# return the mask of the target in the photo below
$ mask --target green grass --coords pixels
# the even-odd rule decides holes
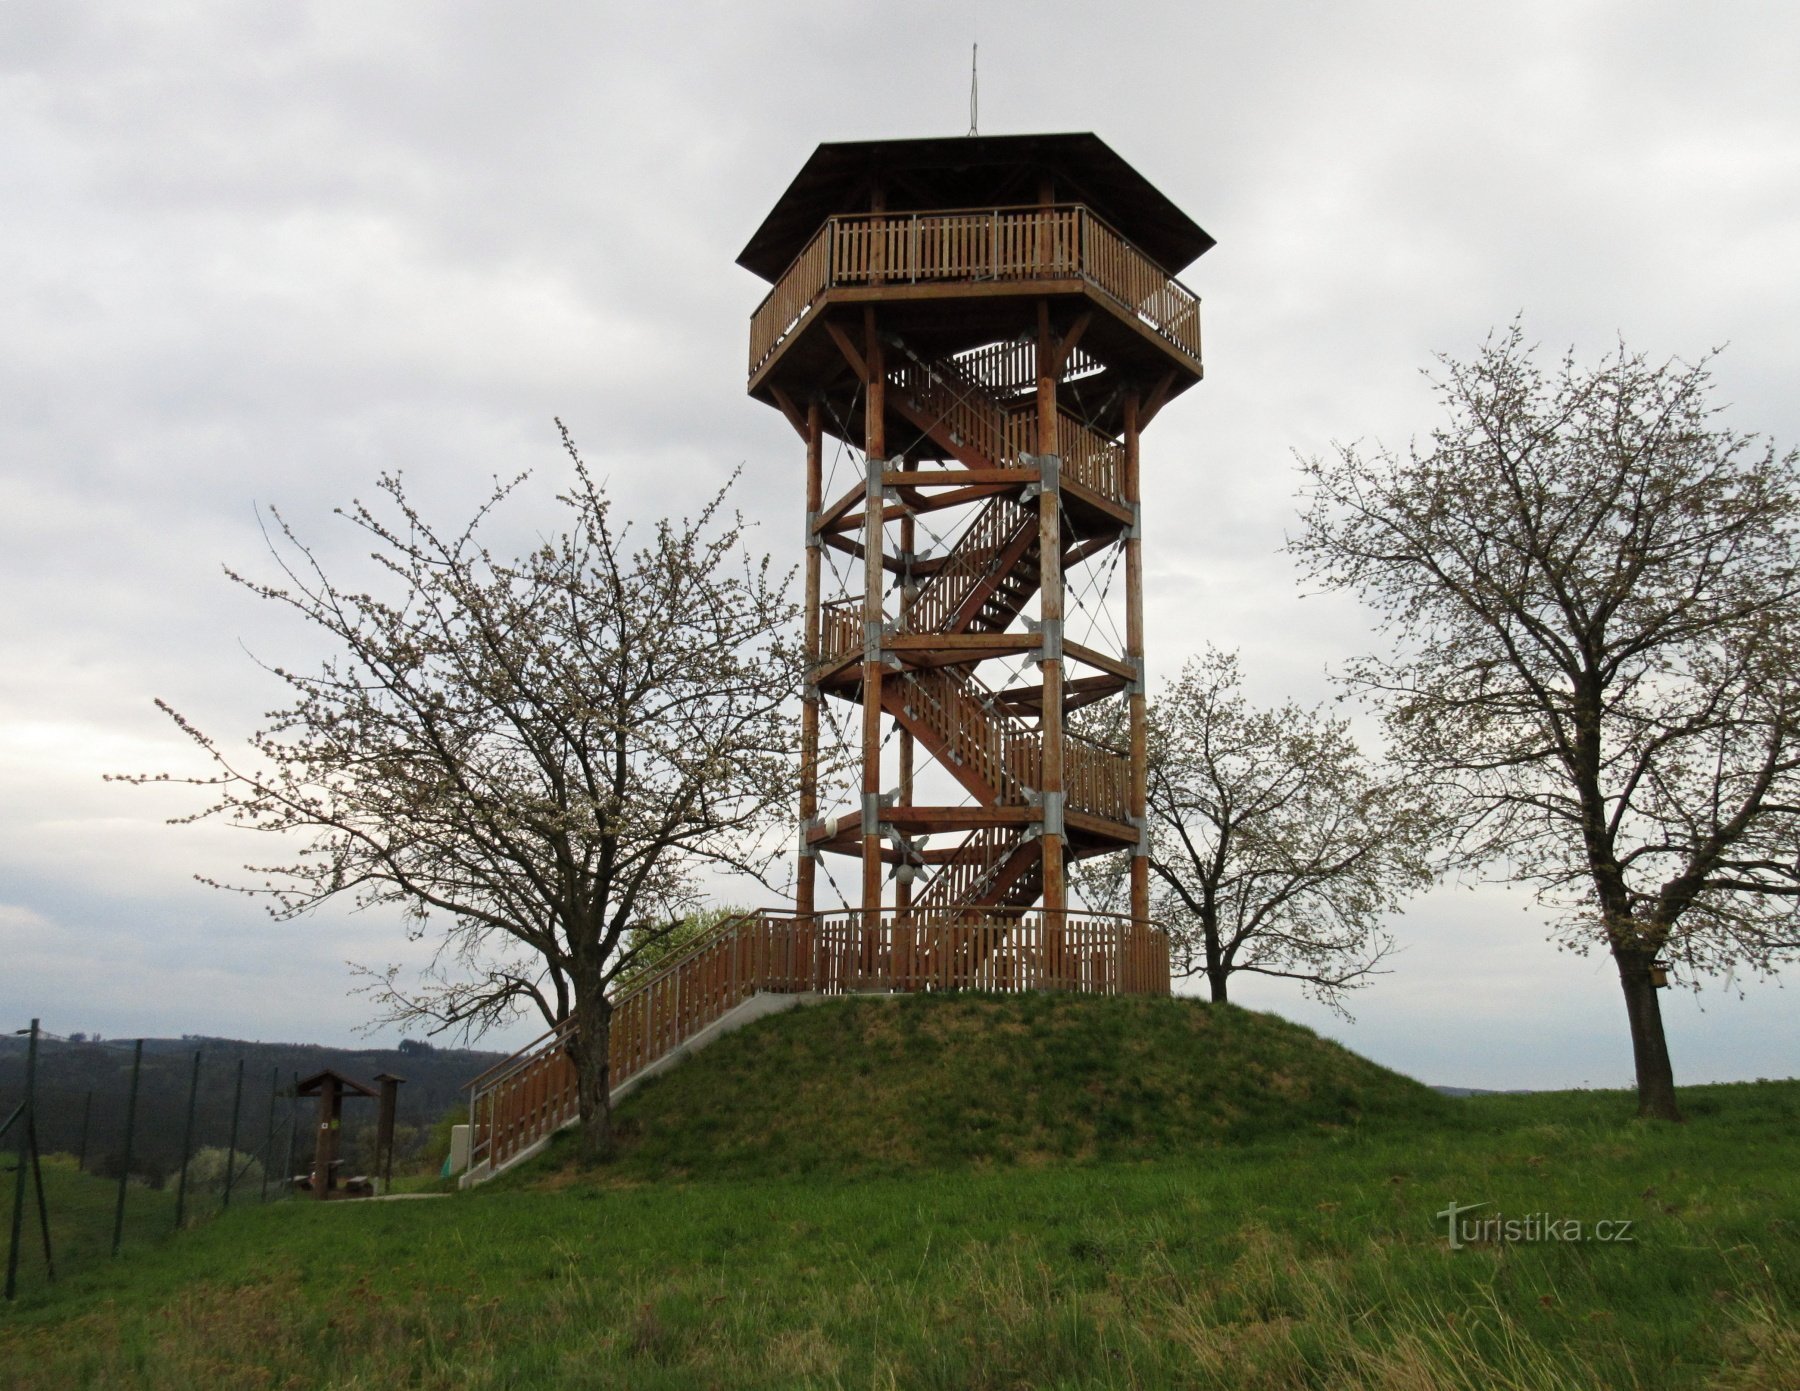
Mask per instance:
[[[762,1029],[811,1041],[743,1041],[742,1073],[723,1041],[629,1108],[642,1132],[614,1166],[591,1170],[558,1159],[450,1200],[384,1204],[286,1204],[243,1210],[120,1262],[104,1262],[0,1315],[0,1384],[26,1391],[56,1387],[897,1387],[1513,1388],[1706,1387],[1791,1391],[1800,1381],[1800,1184],[1794,1165],[1800,1082],[1688,1090],[1689,1125],[1644,1125],[1620,1092],[1484,1098],[1415,1107],[1404,1087],[1348,1124],[1329,1086],[1301,1079],[1302,1030],[1286,1068],[1297,1124],[1227,1089],[1182,1124],[1140,1123],[1135,1151],[1107,1137],[1106,1104],[1090,1120],[1090,1157],[1061,1158],[1032,1139],[1059,1116],[1084,1114],[1097,1057],[1077,1066],[1083,1036],[1116,1052],[1109,1020],[1062,1021],[1030,1102],[970,1101],[1017,1154],[956,1163],[944,1116],[926,1117],[895,1146],[869,1148],[872,1102],[859,1101],[847,1079],[888,1066],[846,1050],[831,1060],[845,1086],[793,1120],[866,1142],[837,1169],[812,1151],[806,1171],[783,1175],[745,1151],[734,1121],[717,1126],[714,1161],[697,1134],[654,1141],[681,1157],[688,1178],[651,1181],[650,1109],[711,1076],[717,1105],[772,1057],[813,1058],[812,1031],[876,1028],[865,1005],[800,1011]],[[1453,1199],[1508,1213],[1633,1221],[1633,1242],[1448,1246],[1435,1214]],[[1029,1056],[997,1042],[978,1065],[949,1044],[939,1066],[964,1080]],[[1221,1027],[1282,1030],[1244,1014]],[[1220,1067],[1238,1061],[1215,1036]]]
[[[118,1181],[78,1171],[71,1156],[45,1155],[42,1168],[54,1261],[58,1274],[66,1277],[90,1269],[110,1259],[118,1193]],[[176,1196],[134,1180],[127,1186],[120,1259],[134,1257],[164,1241],[172,1231]],[[28,1174],[19,1268],[20,1289],[28,1295],[48,1283],[34,1194]],[[15,1157],[9,1153],[0,1176],[0,1262],[4,1262],[14,1201]]]
[[[1044,993],[950,998],[922,995],[852,999],[760,1021],[711,1045],[699,1066],[678,1068],[650,1082],[618,1108],[620,1152],[614,1171],[639,1178],[901,1173],[933,1168],[1161,1158],[1206,1147],[1383,1122],[1431,1123],[1449,1113],[1449,1103],[1433,1091],[1276,1016],[1182,999],[1098,999]]]

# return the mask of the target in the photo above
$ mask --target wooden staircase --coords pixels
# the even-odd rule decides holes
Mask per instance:
[[[1039,477],[1029,449],[1035,427],[1030,411],[1008,403],[1001,391],[1020,399],[1018,351],[1004,348],[930,362],[911,354],[890,376],[890,402],[953,464],[944,470],[952,479],[960,468],[989,479],[1014,472],[1020,481],[985,498],[946,554],[925,561],[925,575],[904,600],[892,629],[903,636],[1009,634],[1040,586],[1042,536],[1027,490]],[[983,807],[1029,806],[1040,787],[1043,752],[1033,688],[994,692],[977,677],[974,663],[913,664],[882,684],[881,705]],[[915,893],[914,904],[938,911],[967,907],[1028,907],[1043,892],[1037,849],[1024,829],[986,826],[969,834],[948,860],[933,856],[925,867],[930,877]],[[1071,733],[1064,736],[1065,808],[1123,826],[1129,821],[1129,763],[1124,753]],[[1116,446],[1064,412],[1060,436],[1077,468],[1064,464],[1064,485],[1085,486],[1103,502],[1117,502],[1122,474]],[[859,699],[862,599],[826,606],[821,627],[821,668],[837,665],[841,677],[824,688],[846,699]],[[1058,540],[1077,559],[1115,541],[1124,523],[1090,509],[1093,535]],[[1105,676],[1072,681],[1070,706],[1118,689],[1120,678]]]

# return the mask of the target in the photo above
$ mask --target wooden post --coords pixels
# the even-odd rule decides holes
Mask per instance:
[[[1126,660],[1136,668],[1136,680],[1128,699],[1129,719],[1129,787],[1128,814],[1140,829],[1140,841],[1133,851],[1130,869],[1130,913],[1134,926],[1146,926],[1149,918],[1149,873],[1147,818],[1147,707],[1143,599],[1142,529],[1139,416],[1141,401],[1137,389],[1129,391],[1124,402],[1124,500],[1134,514],[1125,549],[1126,607]]]
[[[1064,860],[1064,714],[1062,640],[1064,609],[1058,417],[1055,367],[1057,344],[1051,333],[1049,301],[1039,300],[1036,363],[1037,413],[1036,450],[1040,471],[1038,502],[1041,637],[1040,666],[1043,682],[1040,791],[1043,801],[1042,868],[1046,964],[1054,980],[1061,982],[1062,950],[1067,902]]]
[[[892,988],[904,990],[911,988],[914,935],[911,912],[913,898],[912,867],[903,860],[896,877],[896,918],[892,952],[893,972]],[[913,804],[915,749],[913,733],[902,724],[898,736],[898,805],[909,807]],[[911,560],[916,544],[916,522],[909,511],[900,521],[899,542],[904,561],[900,603],[902,614],[918,589],[912,579]]]
[[[822,542],[811,530],[822,506],[822,408],[817,398],[808,403],[806,418],[806,504],[807,526],[805,569],[805,682],[803,690],[799,811],[800,823],[800,853],[797,866],[796,905],[800,921],[810,930],[815,909],[817,863],[814,852],[810,852],[805,838],[818,813],[818,770],[820,703],[822,697],[814,678],[821,653],[821,576]]]
[[[375,1079],[379,1085],[376,1170],[382,1182],[382,1192],[390,1191],[391,1186],[397,1105],[397,1088],[405,1079],[393,1074],[381,1073]]]
[[[866,932],[878,927],[883,885],[879,807],[881,773],[882,629],[885,576],[882,562],[884,542],[882,474],[886,463],[884,350],[878,334],[872,306],[864,314],[865,362],[867,369],[865,428],[866,485],[864,531],[864,655],[862,689],[862,785],[863,925]]]
[[[313,1182],[315,1199],[326,1200],[331,1187],[333,1166],[337,1158],[341,1109],[339,1083],[335,1077],[327,1075],[321,1082],[318,1104],[318,1122],[316,1131]]]

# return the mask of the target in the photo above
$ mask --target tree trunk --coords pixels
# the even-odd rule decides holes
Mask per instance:
[[[611,1006],[601,991],[578,1005],[579,1030],[571,1045],[571,1054],[577,1070],[578,1095],[580,1119],[579,1144],[582,1158],[595,1160],[609,1156],[612,1140],[610,1097],[610,1026]]]
[[[1656,953],[1638,948],[1615,945],[1613,951],[1624,995],[1631,1030],[1638,1092],[1640,1117],[1674,1121],[1683,1120],[1676,1103],[1675,1087],[1656,986],[1651,981],[1651,968]]]
[[[1207,904],[1202,913],[1202,927],[1206,961],[1206,970],[1212,1002],[1216,1004],[1227,1004],[1227,980],[1231,972],[1230,957],[1235,954],[1235,947],[1228,953],[1221,939],[1210,893]]]

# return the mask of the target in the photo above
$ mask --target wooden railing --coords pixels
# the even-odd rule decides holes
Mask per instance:
[[[911,904],[915,913],[949,911],[977,903],[986,892],[1004,863],[1019,845],[1021,833],[1014,828],[987,827],[974,830],[959,844],[953,857],[940,866]]]
[[[1036,441],[1036,404],[1009,407],[1001,404],[992,388],[971,374],[968,359],[945,359],[934,362],[906,362],[889,374],[890,387],[918,412],[964,445],[988,467],[1016,467],[1025,465]],[[1123,500],[1123,447],[1086,424],[1066,408],[1059,407],[1058,448],[1065,476],[1112,499]],[[1017,345],[997,345],[1011,350]]]
[[[1121,823],[1129,823],[1130,801],[1130,767],[1127,755],[1079,734],[1071,732],[1065,736],[1063,776],[1067,807],[1074,810],[1085,811]]]
[[[765,911],[731,919],[613,1001],[609,1047],[611,1085],[616,1086],[660,1059],[757,992],[837,994],[864,992],[1059,989],[1101,994],[1168,994],[1170,983],[1168,937],[1153,925],[1105,914],[984,909],[976,921],[967,913],[936,914],[916,909],[906,915],[843,912],[804,919]],[[472,1169],[496,1170],[579,1116],[576,1075],[568,1050],[580,1023],[572,1016],[519,1053],[471,1082]]]
[[[1058,449],[1061,455],[1063,476],[1112,499],[1124,501],[1124,447],[1088,427],[1066,409],[1059,407]]]
[[[831,602],[821,605],[820,650],[812,659],[819,665],[829,664],[863,650],[863,604],[861,598]]]
[[[944,751],[942,759],[957,768],[969,768],[975,779],[997,794],[998,805],[1029,804],[1030,794],[1042,788],[1043,734],[1000,706],[995,693],[964,669],[949,667],[910,670],[903,675],[904,703],[913,721],[929,728]],[[1126,822],[1129,808],[1129,760],[1124,754],[1071,731],[1064,736],[1063,782],[1066,808]]]
[[[889,373],[890,389],[911,405],[919,415],[934,421],[982,461],[984,467],[1020,467],[1033,447],[1036,421],[1032,412],[1003,409],[978,382],[962,377],[950,359],[930,363],[906,362]]]
[[[750,350],[753,372],[810,310],[819,294],[830,282],[830,245],[828,237],[818,236],[812,241],[789,268],[752,317]]]
[[[960,371],[998,401],[1016,401],[1035,392],[1037,380],[1037,344],[1030,337],[988,345],[959,354],[952,360]],[[1098,371],[1101,364],[1077,345],[1067,353],[1060,380],[1068,381]]]
[[[992,695],[969,673],[952,668],[924,668],[908,671],[902,677],[903,700],[913,723],[928,728],[943,751],[939,757],[954,773],[963,768],[995,795],[998,805],[1025,805],[1027,790],[1039,785],[1028,778],[1036,765],[1017,758],[1015,750],[1021,743],[1035,747],[1039,737],[1020,720],[992,701]]]
[[[792,957],[796,945],[792,932],[765,913],[729,918],[649,975],[620,992],[613,1000],[609,1041],[609,1080],[616,1088],[758,990],[806,991],[814,973],[809,965]],[[566,1020],[510,1059],[471,1082],[472,1165],[488,1162],[498,1166],[578,1114],[575,1072],[566,1050],[573,1020]]]
[[[754,376],[825,291],[842,285],[1081,278],[1113,299],[1154,332],[1198,362],[1201,356],[1199,300],[1084,205],[1041,207],[832,216],[796,258],[751,317],[749,371]]]
[[[1036,524],[1033,515],[1014,499],[1001,493],[988,500],[961,534],[939,568],[918,589],[911,601],[903,606],[900,622],[903,630],[913,633],[947,632],[980,583],[989,578],[1001,552],[1017,539],[1021,528]]]

